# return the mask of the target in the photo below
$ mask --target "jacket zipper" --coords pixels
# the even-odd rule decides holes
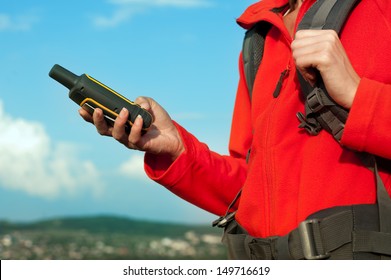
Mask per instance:
[[[281,73],[275,89],[273,93],[274,101],[273,107],[272,107],[268,121],[268,132],[265,138],[265,146],[268,147],[265,157],[267,164],[265,165],[266,177],[266,181],[268,186],[265,190],[264,194],[268,205],[268,210],[266,211],[268,220],[267,225],[267,236],[269,236],[271,232],[275,232],[275,226],[274,222],[275,216],[275,205],[273,197],[275,193],[275,176],[274,178],[275,170],[275,166],[274,162],[273,149],[270,149],[271,141],[272,141],[271,136],[275,133],[273,129],[273,116],[276,109],[278,105],[278,98],[281,92],[283,84],[290,71],[291,67],[289,61],[285,69]]]
[[[287,76],[290,70],[290,68],[289,63],[287,67],[284,71],[281,72],[281,73],[275,89],[273,93],[273,97],[277,99],[280,94],[285,77]]]
[[[265,219],[265,232],[266,236],[270,236],[270,233],[273,232],[274,224],[273,225],[274,213],[275,212],[274,207],[273,198],[275,186],[274,169],[275,168],[273,158],[273,149],[270,148],[272,143],[272,136],[274,132],[273,127],[273,116],[275,111],[278,104],[279,99],[275,99],[271,102],[273,102],[267,122],[265,126],[265,130],[264,145],[266,148],[264,151],[263,158],[265,159],[263,169],[265,171],[264,175],[265,181],[267,187],[264,188],[264,193],[265,203],[264,207]]]

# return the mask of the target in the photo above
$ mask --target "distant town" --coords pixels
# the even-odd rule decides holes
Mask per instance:
[[[31,224],[13,224],[5,222],[0,222],[0,259],[7,260],[111,260],[129,259],[133,260],[148,259],[226,259],[226,250],[221,243],[221,232],[207,226],[199,226],[158,224],[106,217],[104,219],[98,218],[59,219]]]

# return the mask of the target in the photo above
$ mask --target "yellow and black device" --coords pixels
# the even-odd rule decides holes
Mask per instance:
[[[147,111],[143,109],[137,104],[129,100],[120,94],[88,75],[84,74],[78,76],[56,63],[49,72],[49,76],[69,89],[69,98],[92,114],[96,108],[102,109],[105,119],[109,125],[113,126],[115,120],[118,116],[123,107],[129,111],[128,123],[126,126],[126,131],[129,132],[137,116],[140,115],[143,119],[143,131],[145,132],[151,125],[153,121],[152,115]]]

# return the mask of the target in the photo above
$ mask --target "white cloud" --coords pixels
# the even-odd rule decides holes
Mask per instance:
[[[126,161],[122,164],[121,165],[119,169],[119,173],[124,176],[127,177],[134,179],[143,180],[148,180],[148,178],[144,171],[144,155],[142,154],[134,154]]]
[[[119,9],[115,10],[113,14],[109,17],[103,16],[95,16],[93,19],[93,24],[98,27],[105,28],[110,28],[115,27],[119,25],[124,22],[128,21],[133,15],[138,13],[139,9],[130,9],[127,8],[123,9]]]
[[[32,14],[26,15],[11,16],[7,14],[1,14],[0,12],[0,31],[29,31],[32,27],[38,20],[38,17]]]
[[[98,27],[103,28],[110,28],[115,27],[125,22],[130,20],[134,15],[142,13],[148,9],[164,7],[183,8],[196,8],[212,6],[210,0],[110,0],[109,3],[114,5],[114,13],[110,16],[97,16],[93,17],[93,24]]]
[[[65,195],[72,196],[84,191],[89,191],[98,196],[103,187],[97,170],[92,162],[80,159],[77,153],[77,149],[74,145],[67,143],[53,143],[47,134],[43,126],[39,123],[11,117],[4,110],[0,99],[0,187],[22,191],[34,196],[49,198],[55,198],[61,195]]]

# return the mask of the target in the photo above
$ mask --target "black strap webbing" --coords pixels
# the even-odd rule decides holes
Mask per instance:
[[[317,135],[322,128],[332,134],[335,139],[339,142],[341,139],[346,121],[348,116],[348,111],[334,102],[334,100],[329,96],[319,73],[318,74],[317,84],[313,86],[306,81],[299,71],[297,71],[299,81],[301,86],[302,92],[305,102],[305,115],[299,112],[297,115],[301,123],[299,127],[304,128],[312,135]],[[339,33],[349,14],[359,0],[318,0],[308,10],[299,24],[297,30],[310,29],[331,29]]]
[[[314,3],[306,13],[301,22],[299,23],[298,30],[307,29],[330,29],[334,30],[339,33],[346,19],[350,12],[354,7],[361,0],[319,0]]]
[[[260,22],[252,28],[246,32],[245,37],[243,43],[242,54],[244,66],[246,81],[250,97],[250,101],[251,99],[253,90],[253,86],[255,79],[257,73],[263,56],[264,50],[265,37],[267,33],[270,28],[270,24],[264,22]]]
[[[379,219],[380,231],[391,234],[391,199],[386,189],[378,171],[378,168],[375,156],[363,153],[359,155],[367,168],[368,168],[375,174],[377,198],[377,202],[379,211]]]
[[[379,232],[379,224],[376,205],[354,205],[352,206],[331,208],[316,213],[306,220],[301,223],[299,227],[295,229],[285,236],[265,238],[256,238],[251,236],[239,225],[235,222],[230,223],[227,227],[225,232],[223,241],[228,245],[229,253],[229,257],[233,259],[277,259],[281,260],[294,259],[371,259],[391,259],[391,233]],[[374,219],[369,221],[367,218]]]

